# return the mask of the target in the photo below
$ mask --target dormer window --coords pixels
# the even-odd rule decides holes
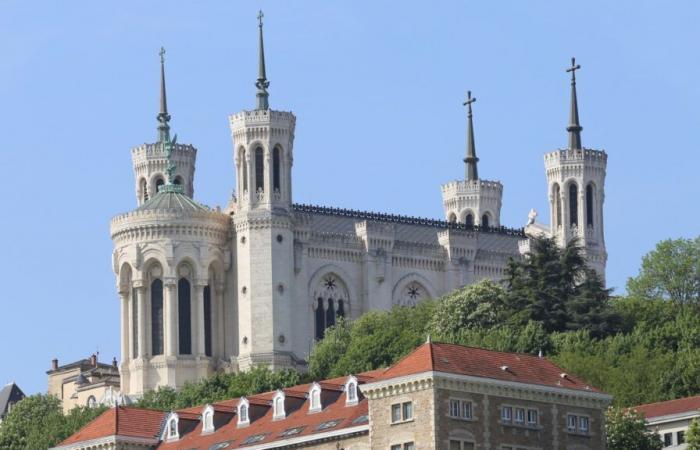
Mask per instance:
[[[214,408],[210,405],[206,405],[202,414],[202,433],[211,433],[215,431],[214,426]]]
[[[285,408],[285,396],[284,391],[278,390],[273,398],[273,420],[283,419],[286,417]]]
[[[345,387],[346,397],[346,405],[352,405],[357,404],[358,400],[358,395],[357,388],[358,384],[357,380],[354,376],[350,376],[346,383]]]
[[[310,402],[309,407],[309,413],[318,412],[322,411],[321,394],[321,386],[317,383],[313,383],[312,387],[310,388],[309,395]]]
[[[245,426],[249,425],[250,421],[249,412],[249,401],[244,397],[240,399],[238,406],[238,426]]]
[[[178,424],[179,419],[177,414],[173,412],[170,415],[166,423],[166,428],[165,432],[167,440],[175,440],[179,439],[179,435]]]

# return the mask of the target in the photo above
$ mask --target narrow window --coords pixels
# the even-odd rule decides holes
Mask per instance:
[[[344,302],[341,298],[338,302],[337,317],[345,317],[344,304]]]
[[[211,293],[210,286],[206,285],[204,288],[203,296],[204,302],[203,308],[204,310],[204,330],[205,352],[205,356],[212,357],[212,346],[211,337],[212,333],[211,310]]]
[[[249,421],[248,416],[248,406],[244,404],[239,407],[239,423],[245,423]]]
[[[527,415],[528,425],[532,426],[536,426],[538,423],[538,411],[533,409],[529,409]]]
[[[578,419],[578,428],[581,433],[587,433],[589,429],[589,418],[585,416],[580,416]]]
[[[578,226],[578,191],[576,183],[572,183],[569,187],[569,210],[570,218],[569,216],[571,226]]]
[[[685,431],[679,431],[675,434],[677,435],[677,440],[676,445],[680,445],[685,443]]]
[[[672,441],[673,441],[672,437],[673,437],[672,433],[665,433],[663,437],[664,447],[668,447],[672,445]]]
[[[413,442],[407,442],[409,443],[405,443],[403,447],[404,450],[414,450],[415,448],[415,446]]]
[[[168,437],[171,438],[177,438],[178,434],[177,424],[177,420],[173,418],[173,419],[170,420],[168,428]]]
[[[347,391],[347,401],[350,402],[355,402],[357,399],[357,388],[356,383],[352,382],[348,384]]]
[[[501,408],[501,420],[504,422],[511,422],[512,418],[512,407],[509,407],[505,406]]]
[[[569,414],[568,416],[567,414],[567,430],[572,432],[576,431],[577,427],[577,416]]]
[[[335,310],[334,303],[333,299],[328,299],[328,308],[326,312],[326,325],[325,323],[326,328],[333,326],[335,323]]]
[[[412,402],[406,402],[402,404],[403,418],[404,421],[413,419],[412,411],[413,412],[412,406]]]
[[[132,335],[133,339],[132,346],[132,350],[133,358],[138,358],[138,347],[139,343],[138,338],[138,322],[139,318],[138,313],[139,309],[138,308],[139,301],[138,296],[138,291],[136,288],[132,288]]]
[[[456,399],[450,399],[450,416],[454,418],[458,418],[460,413],[460,401]]]
[[[158,178],[156,181],[156,193],[160,191],[160,187],[164,184],[164,180],[162,178]]]
[[[280,191],[280,151],[279,147],[275,147],[273,151],[273,191]]]
[[[462,416],[460,416],[464,419],[471,419],[472,417],[472,403],[469,401],[462,401]]]
[[[242,168],[243,192],[248,191],[248,167],[246,157],[246,153],[244,149],[242,152],[242,162],[241,166]]]
[[[593,203],[593,188],[590,183],[586,188],[586,218],[588,227],[593,227],[594,222]]]
[[[259,146],[255,151],[255,182],[256,192],[264,190],[264,158],[263,149]]]
[[[140,183],[140,189],[142,197],[142,201],[145,202],[149,199],[147,187],[147,183],[145,179],[142,179]]]
[[[472,214],[470,213],[468,213],[465,219],[465,223],[467,226],[468,227],[473,227],[474,223],[474,218]]]
[[[315,313],[315,332],[316,330],[315,336],[317,340],[323,339],[325,327],[325,314],[323,304],[323,299],[318,297],[317,303],[317,307]]]
[[[159,279],[157,279],[152,282],[151,287],[151,335],[152,355],[163,355],[163,282]]]
[[[178,304],[179,346],[179,354],[191,354],[191,301],[190,282],[185,278],[181,278],[178,282]]]
[[[560,188],[558,184],[554,184],[552,193],[554,202],[554,215],[555,227],[558,227],[562,225],[561,212],[561,197]]]
[[[515,408],[515,418],[514,422],[517,424],[524,424],[525,420],[525,410],[522,408]]]
[[[486,213],[482,216],[481,225],[484,228],[489,228],[489,217]]]
[[[391,419],[392,423],[400,422],[401,420],[401,404],[393,404],[391,408]]]

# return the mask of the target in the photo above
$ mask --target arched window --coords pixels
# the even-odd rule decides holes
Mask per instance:
[[[211,333],[212,335],[211,308],[211,293],[210,286],[206,285],[204,288],[203,296],[204,302],[203,308],[204,310],[204,331],[205,351],[205,355],[210,357],[212,356]]]
[[[273,419],[281,419],[285,418],[286,414],[285,409],[285,396],[282,390],[278,390],[273,399]]]
[[[450,223],[456,223],[457,221],[457,216],[453,213],[451,213],[448,220],[449,220]]]
[[[167,436],[168,440],[172,440],[177,439],[179,438],[178,427],[178,421],[177,417],[173,417],[168,421],[167,432]]]
[[[243,397],[240,401],[238,407],[238,426],[249,424],[250,420],[249,413],[249,405],[247,400]]]
[[[97,402],[95,397],[91,395],[92,396],[89,396],[86,403],[87,407],[91,408],[95,408],[97,406]]]
[[[338,307],[336,315],[338,317],[345,317],[344,302],[342,299],[339,299],[338,302]]]
[[[248,167],[245,150],[243,150],[241,154],[241,158],[242,162],[241,164],[242,170],[243,191],[247,191],[248,189]]]
[[[262,148],[258,147],[255,151],[255,182],[256,192],[264,190],[264,153]]]
[[[357,380],[354,376],[350,376],[347,382],[345,387],[346,397],[346,404],[355,404],[358,402],[357,385]]]
[[[465,223],[468,227],[472,227],[474,224],[474,218],[472,214],[470,213],[468,213],[465,218]]]
[[[162,355],[164,343],[163,334],[163,284],[160,279],[156,279],[151,284],[151,351],[152,355]]]
[[[594,223],[594,217],[593,206],[594,202],[593,195],[593,187],[590,183],[586,188],[586,219],[588,227],[593,227]]]
[[[322,407],[321,400],[321,388],[317,383],[313,383],[309,393],[310,402],[309,407],[309,412],[317,412],[321,411]]]
[[[178,176],[174,179],[173,183],[176,185],[182,185],[182,178],[179,176]]]
[[[481,222],[481,227],[485,228],[489,228],[490,224],[489,223],[489,218],[488,214],[484,214],[482,217]]]
[[[315,313],[315,339],[319,340],[323,339],[324,335],[325,327],[325,315],[323,302],[323,298],[317,298],[317,307]]]
[[[552,188],[552,193],[554,204],[554,224],[556,228],[562,225],[561,199],[561,194],[559,185],[555,183]]]
[[[202,418],[202,433],[210,433],[214,431],[214,412],[213,408],[209,405],[207,405],[203,413]]]
[[[334,325],[335,325],[335,308],[333,299],[328,299],[328,307],[326,311],[326,328],[330,327]]]
[[[179,328],[179,353],[184,355],[185,354],[192,354],[191,339],[191,295],[190,282],[185,278],[180,278],[178,282],[178,312],[179,318],[178,322]]]
[[[315,311],[315,336],[317,340],[322,339],[327,328],[335,324],[337,317],[345,317],[350,306],[348,292],[345,283],[338,277],[335,274],[329,273],[320,280],[312,294],[314,299]]]
[[[273,150],[273,191],[280,191],[280,163],[281,165],[280,156],[280,148],[276,146]]]
[[[163,184],[164,186],[164,181],[162,178],[158,178],[155,185],[156,187],[156,192],[157,194],[160,190],[160,188]]]
[[[569,221],[571,226],[578,226],[578,191],[576,183],[571,183],[569,187]]]
[[[149,199],[147,185],[147,181],[143,178],[140,182],[140,190],[142,198],[142,201],[145,202]]]

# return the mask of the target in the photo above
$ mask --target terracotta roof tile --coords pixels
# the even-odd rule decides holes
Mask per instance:
[[[700,396],[693,396],[695,397],[690,397],[666,401],[641,405],[630,408],[642,414],[647,419],[664,416],[678,414],[700,410]]]
[[[125,407],[121,406],[117,408],[110,408],[87,425],[58,445],[65,445],[115,435],[146,438],[155,438],[159,435],[166,413],[162,411],[130,407]]]
[[[596,392],[600,391],[571,374],[561,375],[566,372],[547,359],[531,355],[494,351],[480,348],[463,346],[454,344],[426,343],[385,371],[378,379],[382,380],[430,371],[435,371],[507,381],[541,385],[545,386]]]

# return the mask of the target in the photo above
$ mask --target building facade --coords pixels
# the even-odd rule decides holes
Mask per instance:
[[[26,397],[21,389],[14,382],[6,385],[0,390],[0,424],[10,412],[14,405]]]
[[[111,405],[128,403],[128,399],[121,394],[120,383],[120,375],[116,358],[109,364],[99,362],[96,354],[92,354],[89,358],[79,360],[69,364],[59,365],[58,359],[52,359],[51,370],[47,371],[48,379],[48,394],[60,399],[64,414],[77,406],[94,407],[100,405]]]
[[[700,417],[700,396],[683,398],[648,404],[641,405],[631,408],[643,416],[649,430],[658,434],[663,444],[664,450],[682,450],[687,448],[686,435],[691,422]]]
[[[544,359],[530,355],[498,352],[464,346],[428,342],[390,368],[296,386],[271,392],[170,412],[124,407],[113,408],[60,444],[54,450],[123,449],[213,450],[241,448],[258,449],[287,448],[365,450],[373,449],[414,450],[444,449],[449,450],[596,450],[605,448],[604,412],[611,401],[610,397]]]
[[[193,200],[196,148],[171,138],[166,95],[164,61],[161,53],[161,95],[157,142],[132,149],[137,209],[112,218],[113,264],[121,306],[121,385],[125,393],[137,396],[160,385],[178,387],[219,370],[244,370],[255,364],[303,369],[314,342],[340,317],[353,319],[368,311],[418,303],[483,279],[501,280],[508,260],[527,250],[527,235],[555,235],[562,245],[575,236],[581,239],[594,268],[604,277],[606,255],[603,234],[603,207],[606,152],[582,148],[575,87],[573,76],[568,148],[544,155],[553,219],[551,227],[536,223],[534,212],[526,229],[509,229],[500,224],[503,184],[479,178],[473,126],[471,93],[465,103],[468,108],[465,178],[442,185],[444,221],[293,203],[293,163],[296,117],[290,112],[270,109],[261,20],[259,27],[259,65],[255,108],[230,115],[237,192],[225,210],[207,208]]]

